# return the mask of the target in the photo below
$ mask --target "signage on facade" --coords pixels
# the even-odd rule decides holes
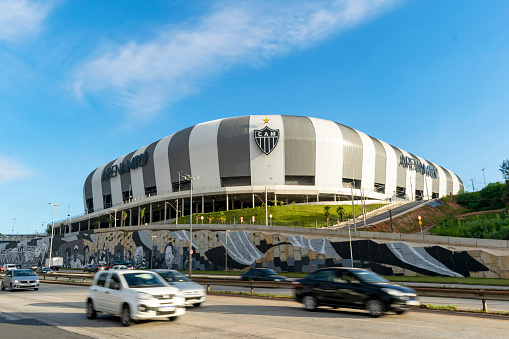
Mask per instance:
[[[148,151],[143,153],[135,156],[131,159],[127,159],[118,165],[114,165],[108,168],[104,168],[101,179],[103,181],[108,180],[113,177],[115,177],[119,174],[125,173],[130,171],[131,169],[135,169],[142,166],[146,165],[148,158]]]
[[[255,141],[259,148],[263,152],[267,155],[270,154],[277,144],[279,139],[279,129],[275,130],[266,126],[261,130],[254,130],[254,135]],[[264,123],[268,124],[269,119],[265,117]]]
[[[411,170],[413,170],[422,174],[422,175],[426,175],[432,178],[436,179],[438,175],[438,170],[433,166],[429,166],[421,163],[420,161],[410,157],[402,155],[400,158],[400,165]]]

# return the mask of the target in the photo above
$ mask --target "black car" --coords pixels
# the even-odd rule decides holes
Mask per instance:
[[[303,303],[306,310],[313,310],[319,306],[330,306],[334,308],[342,307],[351,308],[366,309],[372,316],[377,317],[388,311],[393,311],[400,315],[412,307],[420,305],[415,290],[392,283],[372,271],[354,268],[332,267],[318,270],[294,282],[296,300]]]
[[[90,265],[85,265],[83,269],[84,272],[95,273],[101,270],[105,270],[105,268],[103,264],[88,264]]]
[[[256,281],[283,281],[285,282],[289,280],[286,277],[278,275],[276,272],[270,269],[262,268],[251,268],[246,272],[242,274],[241,275],[241,279],[245,281],[249,280]]]

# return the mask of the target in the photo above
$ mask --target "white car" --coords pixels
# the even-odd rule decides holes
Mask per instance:
[[[168,284],[177,288],[181,290],[185,297],[186,301],[186,306],[190,306],[199,307],[205,300],[206,294],[206,290],[203,286],[199,284],[194,282],[190,279],[181,273],[175,270],[165,269],[155,269],[154,272],[158,273],[161,277],[165,279]]]
[[[96,318],[98,312],[119,315],[122,326],[128,326],[135,320],[170,318],[170,320],[174,320],[185,313],[185,300],[184,296],[180,290],[174,287],[169,286],[160,276],[153,272],[140,270],[118,270],[114,271],[101,271],[96,274],[93,282],[90,287],[86,302],[87,317],[90,319]]]

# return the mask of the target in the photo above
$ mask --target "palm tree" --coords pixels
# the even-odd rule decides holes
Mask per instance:
[[[336,211],[337,213],[340,217],[340,221],[343,222],[343,214],[345,211],[344,207],[342,206],[337,206]]]
[[[324,206],[324,214],[327,218],[327,226],[329,226],[330,207],[331,208],[332,207],[328,206]]]

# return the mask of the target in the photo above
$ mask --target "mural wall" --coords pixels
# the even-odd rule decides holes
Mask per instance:
[[[322,267],[337,266],[351,266],[349,239],[329,237],[323,238],[298,236],[254,231],[241,231],[223,232],[202,230],[193,232],[193,256],[192,264],[194,270],[224,270],[226,252],[228,268],[242,270],[251,267],[267,267],[277,271],[300,272],[309,272]],[[493,277],[509,278],[509,251],[456,248],[448,246],[416,244],[412,245],[402,242],[387,242],[374,240],[352,240],[353,263],[355,267],[367,268],[384,275],[411,275]],[[157,231],[141,230],[132,232],[75,233],[54,237],[52,256],[64,257],[64,267],[73,268],[81,268],[85,265],[98,263],[109,264],[116,260],[131,261],[136,268],[167,268],[185,270],[189,264],[189,232],[184,230],[176,231]],[[25,266],[41,266],[49,255],[50,237],[14,242],[0,243],[0,264],[13,263]]]

